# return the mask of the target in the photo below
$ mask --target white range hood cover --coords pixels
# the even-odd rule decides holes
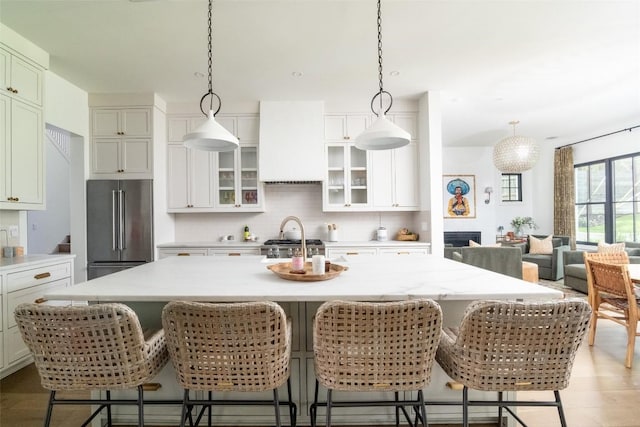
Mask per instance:
[[[259,172],[259,180],[263,182],[316,182],[325,180],[324,139],[324,101],[260,101]]]

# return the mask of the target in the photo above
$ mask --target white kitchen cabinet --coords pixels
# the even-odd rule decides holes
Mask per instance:
[[[181,144],[168,144],[167,166],[168,176],[168,212],[208,211],[213,208],[213,193],[212,182],[214,159],[214,153],[190,149]]]
[[[2,168],[0,175],[0,209],[6,209],[33,210],[44,209],[44,183],[43,140],[44,128],[41,109],[0,93],[0,164]]]
[[[215,248],[209,249],[209,256],[239,256],[256,255],[260,255],[261,251],[259,247],[248,248],[242,247],[231,247],[227,248]]]
[[[39,67],[5,50],[0,48],[0,93],[5,93],[23,101],[33,104],[40,107],[43,105],[43,70]]]
[[[374,209],[378,211],[419,211],[418,145],[415,141],[405,146],[390,150],[379,150],[371,152],[371,178],[372,204]]]
[[[345,114],[335,115],[331,114],[324,117],[324,135],[325,141],[331,141],[335,142],[346,141],[352,141],[370,125],[370,115],[364,114]]]
[[[238,137],[241,142],[239,149],[229,152],[211,153],[183,148],[182,141],[184,136],[199,126],[207,118],[201,116],[181,116],[169,117],[168,124],[168,212],[202,212],[251,211],[260,212],[264,211],[263,186],[258,180],[258,144],[259,121],[257,115],[216,116],[216,120],[230,132]]]
[[[355,246],[353,247],[325,248],[326,257],[330,259],[337,258],[341,256],[377,256],[378,252],[377,248],[371,247],[359,247]]]
[[[152,137],[152,112],[151,108],[143,107],[145,108],[96,108],[92,109],[92,137],[118,137],[122,136],[133,137]]]
[[[4,311],[3,295],[5,294],[2,275],[0,275],[0,342],[3,343],[3,347],[5,347],[4,340],[4,315],[5,309]],[[5,364],[4,359],[4,350],[0,348],[0,373],[4,368]]]
[[[209,248],[160,248],[158,252],[159,254],[159,259],[161,259],[172,256],[208,256]]]
[[[92,164],[91,172],[94,179],[153,179],[153,165],[152,108],[93,108],[92,113],[91,131],[92,139]]]
[[[327,175],[323,185],[323,211],[345,211],[364,210],[370,208],[370,183],[368,155],[366,151],[356,148],[354,143],[327,143],[326,147],[327,153]]]
[[[217,153],[217,162],[214,182],[215,196],[215,211],[254,211],[259,212],[264,211],[263,184],[258,181],[258,146],[254,144],[243,144],[237,150]]]
[[[26,346],[22,339],[16,322],[13,316],[16,307],[23,303],[45,303],[43,296],[50,291],[70,286],[73,282],[73,256],[53,256],[48,259],[39,260],[33,263],[26,262],[24,266],[20,264],[3,268],[0,272],[0,280],[3,284],[0,298],[1,306],[0,311],[7,314],[1,336],[3,340],[3,353],[0,357],[4,362],[0,364],[0,377],[6,376],[31,363],[32,359]]]
[[[344,245],[327,243],[325,250],[327,258],[331,259],[335,259],[341,256],[368,256],[391,255],[428,255],[430,252],[430,244],[419,242],[393,242],[377,242],[369,244],[359,245]]]

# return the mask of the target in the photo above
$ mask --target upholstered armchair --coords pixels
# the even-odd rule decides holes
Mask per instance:
[[[462,262],[471,265],[488,270],[503,274],[520,279],[523,279],[522,260],[522,252],[519,248],[509,247],[463,247],[459,248]]]
[[[570,250],[570,240],[569,236],[554,235],[551,239],[552,246],[551,250],[546,253],[532,253],[531,249],[531,238],[525,245],[521,246],[523,252],[521,260],[537,264],[538,268],[539,277],[544,279],[556,281],[564,278],[563,259],[563,252]],[[543,235],[531,235],[538,239],[544,239],[548,237]]]

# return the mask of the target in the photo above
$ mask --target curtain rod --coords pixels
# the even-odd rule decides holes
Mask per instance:
[[[631,132],[632,130],[640,127],[640,125],[636,125],[631,127],[612,132],[605,134],[586,139],[579,141],[567,144],[561,146],[555,147],[556,150],[562,148],[570,146],[589,141],[612,135],[619,133],[628,131]]]

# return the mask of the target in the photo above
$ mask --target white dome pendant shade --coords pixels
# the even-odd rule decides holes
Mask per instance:
[[[215,120],[214,113],[210,110],[206,121],[198,127],[192,132],[185,135],[183,139],[184,145],[188,148],[196,149],[206,151],[215,151],[217,152],[232,151],[239,147],[239,140],[232,134]]]
[[[212,0],[208,0],[208,92],[200,99],[200,108],[203,114],[208,117],[206,121],[195,129],[193,132],[186,134],[183,138],[183,143],[185,147],[196,150],[222,152],[236,150],[239,146],[239,141],[237,137],[232,134],[215,120],[215,115],[220,111],[222,103],[220,97],[212,90]],[[207,116],[203,107],[203,101],[209,96],[210,98],[209,112]],[[214,96],[218,102],[218,108],[214,113],[213,108],[213,104]]]
[[[513,121],[509,123],[513,126],[514,135],[505,138],[501,140],[494,146],[493,155],[493,161],[496,168],[502,172],[509,173],[518,173],[526,171],[532,168],[537,162],[539,158],[539,148],[535,140],[531,138],[523,136],[515,135],[515,125],[519,123],[518,121]]]
[[[383,89],[382,54],[381,6],[381,1],[377,0],[377,7],[378,67],[379,86],[379,90],[373,97],[371,101],[371,109],[377,116],[377,118],[366,130],[356,137],[355,142],[355,146],[362,150],[382,150],[393,149],[408,145],[411,139],[411,135],[407,132],[388,120],[385,115],[390,109],[393,103],[393,99],[390,93]],[[386,111],[383,107],[382,95],[388,95],[390,102]],[[374,102],[378,96],[379,108],[377,113],[373,108]]]
[[[398,148],[409,144],[412,136],[406,131],[388,120],[385,116],[384,112],[380,111],[377,118],[366,130],[356,137],[355,142],[356,147],[363,150],[382,150]]]

